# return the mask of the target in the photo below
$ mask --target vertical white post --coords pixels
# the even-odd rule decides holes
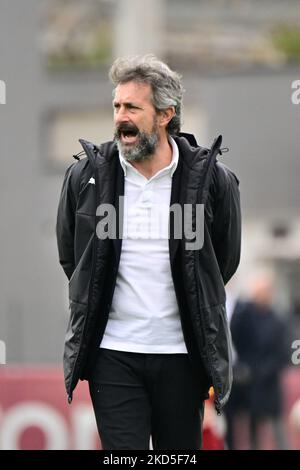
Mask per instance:
[[[162,30],[164,22],[164,0],[119,0],[115,26],[115,36],[114,53],[115,57],[153,53],[159,56],[161,52],[162,36]]]
[[[6,104],[6,85],[4,81],[2,80],[0,80],[0,104]]]
[[[0,340],[0,364],[6,364],[6,346],[4,341]]]

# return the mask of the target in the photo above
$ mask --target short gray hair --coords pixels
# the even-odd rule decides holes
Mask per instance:
[[[134,56],[116,59],[109,72],[109,78],[115,86],[131,81],[149,83],[152,90],[152,101],[153,105],[157,111],[162,111],[170,107],[174,106],[175,110],[175,114],[167,126],[167,131],[172,135],[180,133],[181,123],[182,101],[184,90],[181,80],[181,76],[176,72],[171,70],[168,65],[158,59],[152,54],[148,54],[143,56]]]

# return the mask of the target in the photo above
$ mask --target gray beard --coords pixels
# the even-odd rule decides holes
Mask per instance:
[[[157,147],[159,139],[159,134],[155,131],[151,135],[143,132],[139,133],[138,137],[138,141],[133,147],[129,148],[122,143],[118,137],[115,137],[115,141],[116,141],[119,152],[121,153],[125,160],[130,161],[139,161],[150,160],[153,156]]]

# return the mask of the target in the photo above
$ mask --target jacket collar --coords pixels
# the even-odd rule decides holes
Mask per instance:
[[[192,134],[184,133],[180,133],[176,136],[172,136],[177,144],[179,150],[180,158],[191,168],[201,159],[205,158],[209,150],[207,148],[199,146],[195,138]],[[103,164],[111,162],[118,154],[117,144],[113,141],[110,141],[103,143],[99,146],[93,143],[83,139],[79,139],[79,140],[93,168],[95,169]]]

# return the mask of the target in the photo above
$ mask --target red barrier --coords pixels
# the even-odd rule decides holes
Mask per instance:
[[[99,449],[100,447],[93,411],[90,400],[87,382],[80,382],[77,387],[72,404],[68,406],[61,366],[10,366],[0,365],[0,450],[5,449],[34,449],[38,450],[47,449]],[[298,368],[292,368],[286,371],[283,382],[285,394],[284,405],[286,427],[291,448],[300,449],[300,406],[293,411],[293,426],[291,426],[289,417],[294,404],[299,402],[300,392],[300,376]],[[216,419],[215,412],[212,401],[207,401],[204,426],[203,449],[219,449],[224,448],[222,423]],[[270,439],[267,435],[262,448],[272,448]],[[246,448],[242,442],[240,448]]]
[[[47,449],[101,449],[99,442],[93,410],[91,405],[87,382],[80,382],[76,389],[72,404],[68,405],[64,386],[62,370],[59,366],[42,366],[34,367],[22,366],[16,367],[4,366],[0,368],[0,449],[40,450]],[[213,415],[213,406],[206,408],[212,411],[206,414],[206,419],[204,425],[204,449],[215,448],[215,433],[210,431],[210,422]]]
[[[38,450],[45,449],[99,449],[99,442],[93,410],[90,401],[87,382],[81,382],[78,386],[72,405],[68,405],[64,385],[62,372],[59,367],[40,366],[36,367],[23,367],[1,366],[0,371],[0,449],[34,449]]]

